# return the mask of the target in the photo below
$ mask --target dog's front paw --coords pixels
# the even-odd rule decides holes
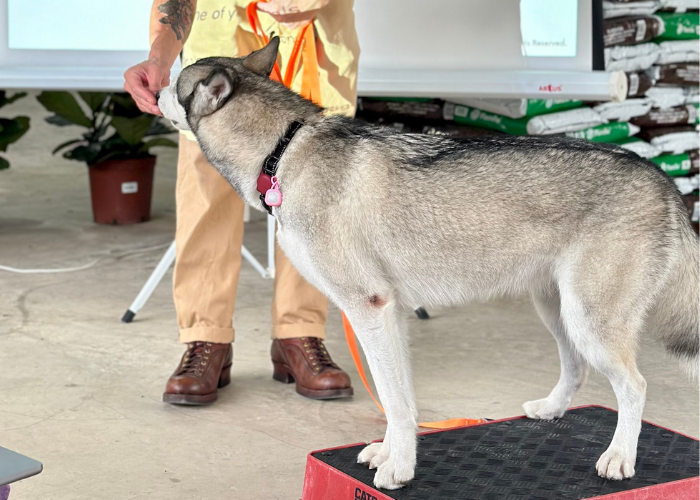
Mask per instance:
[[[633,477],[635,473],[634,466],[636,457],[634,453],[626,453],[620,449],[615,449],[611,447],[602,454],[596,465],[598,475],[604,478],[615,480],[627,479]]]
[[[389,451],[388,446],[384,444],[384,441],[379,443],[374,443],[370,444],[363,449],[358,456],[357,462],[361,464],[367,464],[370,469],[375,469],[388,460],[389,456]]]
[[[374,485],[378,488],[390,490],[398,489],[406,485],[409,481],[413,479],[415,470],[415,464],[409,461],[403,462],[393,459],[389,459],[378,467],[377,471],[374,478]]]
[[[541,400],[530,401],[523,404],[523,408],[527,417],[532,419],[547,420],[552,420],[563,416],[567,408],[567,404],[564,402],[552,401],[550,398],[540,399]]]

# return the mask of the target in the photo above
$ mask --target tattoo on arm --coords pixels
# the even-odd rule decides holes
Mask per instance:
[[[170,25],[178,40],[185,38],[191,26],[193,18],[193,7],[189,0],[168,0],[167,2],[159,6],[158,10],[166,15],[159,22],[166,25]]]

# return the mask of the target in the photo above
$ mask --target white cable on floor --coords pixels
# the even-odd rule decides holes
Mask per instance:
[[[84,270],[89,268],[93,266],[98,263],[102,259],[96,259],[88,264],[81,266],[69,268],[43,269],[22,269],[5,266],[0,265],[0,270],[10,272],[21,274],[31,274],[54,273],[59,273],[72,272]]]
[[[170,243],[161,245],[139,249],[131,250],[120,254],[108,255],[99,258],[87,264],[81,266],[65,268],[45,269],[23,269],[0,265],[0,271],[4,271],[21,274],[40,274],[61,273],[81,271],[91,268],[99,262],[109,257],[120,259],[132,255],[161,249],[169,246]]]

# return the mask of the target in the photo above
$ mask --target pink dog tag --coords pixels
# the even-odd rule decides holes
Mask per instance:
[[[282,194],[279,189],[279,184],[275,175],[271,178],[272,186],[266,191],[265,196],[265,202],[268,206],[273,207],[277,207],[281,205],[282,199]]]

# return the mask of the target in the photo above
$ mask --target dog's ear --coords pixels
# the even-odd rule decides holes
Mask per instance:
[[[192,106],[196,115],[201,116],[206,116],[220,109],[225,103],[233,92],[233,83],[230,75],[223,69],[219,68],[214,70],[206,79],[200,82],[197,86]]]
[[[274,36],[266,46],[248,55],[243,61],[243,66],[247,69],[263,76],[268,77],[272,71],[277,57],[280,40],[278,36]]]

